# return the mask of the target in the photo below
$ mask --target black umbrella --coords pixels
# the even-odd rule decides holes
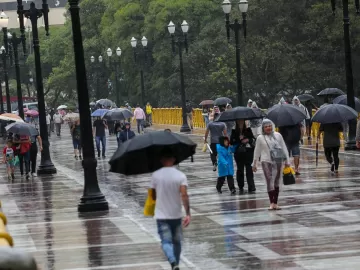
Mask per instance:
[[[302,102],[305,102],[311,100],[315,99],[314,98],[312,95],[308,94],[302,94],[298,96],[297,95],[298,99]]]
[[[316,95],[320,96],[335,95],[344,95],[345,93],[341,90],[337,88],[327,88],[323,90]]]
[[[224,122],[233,121],[241,119],[246,120],[262,118],[266,115],[259,109],[257,108],[244,107],[240,106],[222,112],[220,116],[216,121],[220,122]]]
[[[313,122],[317,122],[322,124],[339,123],[346,122],[352,119],[353,119],[357,118],[358,114],[355,110],[350,107],[346,105],[338,104],[329,104],[320,108],[314,115],[312,119]]]
[[[225,97],[219,97],[221,98],[217,98],[214,102],[214,105],[217,106],[227,105],[228,104],[232,102],[233,101],[229,98]]]
[[[11,132],[11,133],[25,136],[30,136],[30,137],[39,135],[39,133],[37,129],[31,125],[26,123],[21,123],[18,122],[7,125],[6,128],[5,126],[6,131]]]
[[[162,151],[166,148],[170,148],[176,159],[176,165],[191,156],[195,155],[196,144],[186,136],[166,131],[158,131],[156,132],[152,132],[137,136],[136,137],[121,144],[109,162],[111,166],[110,171],[127,175],[133,175],[154,172],[162,167],[160,160]]]
[[[267,114],[267,118],[268,118],[274,122],[275,126],[279,127],[282,126],[288,126],[295,125],[306,119],[306,115],[305,111],[301,108],[295,105],[289,104],[278,104],[268,109]]]
[[[101,99],[97,101],[96,104],[96,105],[100,105],[104,107],[112,107],[114,104],[111,100],[107,99]]]
[[[115,108],[117,109],[113,109],[106,112],[103,116],[104,119],[112,121],[118,121],[128,119],[132,117],[133,117],[133,113],[129,110],[124,108]]]
[[[333,100],[333,102],[334,104],[338,104],[347,105],[347,95],[342,95],[337,97]],[[355,110],[358,112],[360,112],[360,101],[359,99],[355,97]]]
[[[203,106],[209,106],[214,104],[214,101],[212,100],[204,100],[198,105]]]

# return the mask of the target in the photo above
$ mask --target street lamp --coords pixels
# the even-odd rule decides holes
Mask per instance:
[[[180,132],[190,132],[191,130],[189,126],[187,121],[186,108],[186,101],[185,86],[184,79],[183,56],[183,48],[185,48],[185,51],[188,52],[188,44],[187,35],[189,28],[189,26],[185,19],[181,25],[182,33],[177,33],[177,36],[176,33],[176,29],[175,25],[171,20],[168,26],[168,30],[171,36],[172,42],[172,50],[175,55],[176,52],[175,45],[178,45],[178,49],[180,64],[180,90],[181,94],[182,112],[183,123]]]
[[[134,52],[134,59],[135,63],[137,63],[140,69],[141,85],[141,106],[145,106],[145,90],[144,75],[144,71],[146,64],[147,66],[147,62],[148,46],[147,48],[148,42],[148,40],[144,35],[142,39],[141,38],[142,48],[143,50],[140,52],[137,48],[137,39],[134,37],[132,37],[130,42]]]
[[[355,96],[353,84],[352,56],[351,55],[350,30],[349,4],[349,0],[342,0],[343,15],[344,39],[345,64],[346,83],[347,97],[347,105],[355,109]],[[347,150],[356,150],[356,139],[355,141],[356,133],[356,120],[349,120],[349,132],[348,141],[346,141],[344,149]],[[356,13],[359,14],[359,0],[355,0],[355,5]],[[331,4],[333,13],[335,16],[335,10],[336,8],[335,4],[335,0],[331,0]]]
[[[17,5],[18,3],[17,10],[18,17],[17,19],[19,23],[21,36],[21,40],[23,47],[23,52],[25,60],[27,58],[26,43],[25,31],[25,27],[27,20],[27,19],[24,15],[25,12],[24,9],[22,2],[22,0],[17,0]]]
[[[40,49],[38,33],[38,20],[42,15],[44,18],[46,35],[49,35],[48,31],[49,31],[48,13],[49,11],[48,7],[47,0],[42,0],[42,9],[37,9],[34,2],[30,2],[30,9],[25,11],[24,12],[24,16],[29,19],[30,19],[32,27],[33,42],[34,56],[36,75],[37,96],[38,104],[39,117],[40,135],[42,139],[42,143],[43,149],[41,152],[41,161],[37,171],[38,175],[45,174],[54,174],[57,172],[55,167],[51,160],[49,148],[50,144],[48,138],[48,132],[46,120],[46,112],[45,107],[44,92],[42,72],[41,62],[40,55]]]
[[[231,2],[228,0],[224,0],[222,4],[222,8],[225,14],[227,37],[229,43],[230,41],[230,29],[234,31],[235,37],[236,64],[237,78],[237,88],[238,104],[240,107],[243,103],[243,96],[242,79],[241,73],[240,50],[240,44],[239,37],[241,29],[243,29],[244,40],[246,37],[246,25],[247,27],[246,19],[248,7],[248,0],[240,0],[239,5],[238,4],[239,9],[242,14],[242,24],[239,23],[238,19],[235,19],[234,23],[230,23]]]
[[[79,7],[79,0],[68,0],[70,7],[69,9],[71,18],[73,38],[77,84],[78,102],[79,106],[81,133],[81,137],[83,152],[83,159],[82,163],[84,170],[84,192],[78,207],[78,211],[81,212],[108,210],[108,204],[98,185],[97,174],[96,170],[97,164],[97,160],[95,159],[95,155],[92,131],[91,117],[89,112],[90,110],[88,89],[87,82],[85,63],[80,20]]]
[[[8,79],[7,61],[8,51],[8,39],[7,30],[9,18],[3,11],[0,14],[0,27],[2,28],[4,35],[4,42],[5,48],[3,45],[0,50],[0,54],[2,55],[3,66],[4,76],[5,83],[6,95],[7,113],[11,113],[11,108],[10,95]]]
[[[96,98],[97,100],[101,99],[100,89],[99,84],[99,79],[101,67],[100,66],[103,61],[103,57],[100,55],[98,58],[98,60],[99,64],[95,64],[95,57],[93,56],[90,57],[90,59],[92,66],[93,72],[91,73],[95,73],[96,81]]]
[[[107,50],[107,54],[109,58],[110,64],[111,65],[114,61],[115,65],[115,84],[116,98],[116,102],[117,106],[120,106],[120,84],[118,80],[120,61],[120,57],[122,52],[119,46],[116,50],[116,54],[118,57],[119,58],[112,62],[111,60],[110,60],[113,53],[112,52],[111,48],[108,48]]]

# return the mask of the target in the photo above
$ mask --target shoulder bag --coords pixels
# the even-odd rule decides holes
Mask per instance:
[[[270,155],[272,160],[273,161],[277,163],[281,163],[286,160],[286,156],[283,149],[279,147],[270,148],[270,147],[266,139],[265,135],[263,135],[267,145],[270,151]],[[276,141],[276,138],[275,139]]]

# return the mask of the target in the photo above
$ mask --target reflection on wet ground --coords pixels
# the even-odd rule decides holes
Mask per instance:
[[[191,226],[184,231],[184,245],[181,269],[285,269],[289,270],[312,269],[357,269],[360,261],[360,184],[358,162],[360,158],[357,153],[343,156],[339,176],[330,176],[329,166],[324,159],[322,152],[316,169],[314,151],[303,151],[301,161],[301,176],[297,178],[297,185],[283,187],[280,196],[281,211],[269,212],[267,208],[269,204],[261,170],[256,175],[257,194],[232,196],[224,189],[224,194],[218,195],[215,191],[216,173],[212,172],[208,153],[201,152],[201,143],[193,163],[187,161],[179,166],[188,176],[190,198],[193,218]],[[98,175],[101,188],[111,206],[108,213],[96,213],[78,214],[77,207],[83,188],[83,175],[80,161],[74,161],[71,140],[68,130],[64,130],[61,138],[51,137],[53,161],[59,173],[51,177],[38,177],[27,182],[18,175],[14,183],[8,183],[4,168],[1,168],[0,197],[9,220],[9,229],[14,238],[16,246],[34,254],[43,269],[169,269],[160,247],[154,220],[143,216],[142,210],[150,175],[125,178],[108,172],[107,160],[99,160]],[[116,139],[109,136],[107,156],[111,156],[115,149]]]

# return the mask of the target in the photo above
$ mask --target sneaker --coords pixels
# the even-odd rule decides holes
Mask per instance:
[[[231,195],[236,195],[236,190],[234,188],[231,192]]]
[[[302,140],[301,138],[300,142],[303,146],[304,143],[303,138]]]
[[[8,180],[11,181],[12,179],[11,175],[8,175]]]
[[[82,155],[79,155],[79,159],[82,160]]]
[[[15,178],[14,173],[12,173],[11,176],[14,181]]]
[[[29,173],[26,174],[26,179],[29,180],[30,176],[29,177]]]
[[[333,163],[331,166],[331,170],[330,168],[332,175],[334,173],[335,169],[335,165]]]
[[[215,163],[213,166],[213,171],[215,172],[217,169],[217,165]]]
[[[242,195],[245,193],[243,188],[241,189],[239,189],[239,194]]]
[[[75,154],[75,159],[78,160],[78,156],[76,155]]]
[[[308,140],[311,140],[311,136],[308,136]]]
[[[222,190],[217,188],[217,190],[218,194],[222,194]]]
[[[251,194],[255,194],[256,193],[256,189],[252,189],[254,190],[248,190],[248,193]]]
[[[295,175],[297,175],[297,176],[301,175],[301,173],[297,171],[296,170]]]
[[[107,157],[104,155],[101,157],[104,159]]]

